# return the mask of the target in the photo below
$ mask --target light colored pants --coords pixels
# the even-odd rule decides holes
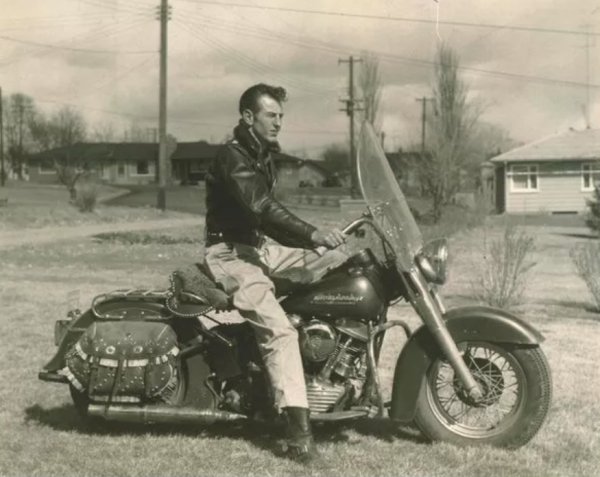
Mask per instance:
[[[335,250],[327,251],[322,256],[313,251],[286,247],[279,245],[264,245],[258,248],[243,244],[223,242],[207,247],[205,253],[205,262],[216,281],[224,285],[227,292],[232,293],[234,306],[252,325],[263,360],[269,375],[277,408],[292,407],[308,408],[304,375],[298,342],[298,335],[275,296],[273,283],[269,277],[273,273],[296,268],[308,270],[318,279],[328,270],[344,262],[347,257],[344,253]]]

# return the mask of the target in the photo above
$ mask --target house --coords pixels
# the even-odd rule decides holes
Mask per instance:
[[[206,172],[211,162],[216,155],[219,145],[211,144],[205,141],[199,141],[197,142],[186,142],[178,143],[174,153],[171,157],[173,179],[184,185],[193,184],[204,180]]]
[[[54,165],[56,162],[86,169],[99,180],[110,184],[127,185],[140,185],[154,183],[157,179],[158,147],[157,143],[77,143],[72,146],[57,148],[33,154],[28,157],[29,178],[32,182],[43,183],[54,183],[58,181]],[[203,181],[207,170],[211,162],[216,155],[219,145],[210,144],[204,141],[178,143],[170,158],[172,179],[184,185],[197,183]],[[294,188],[305,186],[320,186],[331,179],[332,174],[316,161],[301,159],[285,154],[280,153],[274,155],[280,186]]]
[[[52,149],[33,154],[28,157],[28,172],[30,181],[40,183],[56,183],[58,180],[54,166],[55,162],[62,164],[69,164],[74,167],[87,169],[94,176],[101,181],[113,184],[134,185],[148,184],[156,181],[156,169],[158,154],[158,145],[150,143],[85,143],[81,142],[70,146]]]
[[[320,187],[331,181],[332,173],[317,161],[306,159],[302,159],[282,153],[278,153],[273,156],[278,176],[278,186],[287,188],[308,187]]]
[[[496,211],[518,214],[537,213],[580,213],[586,211],[586,199],[592,197],[595,185],[600,179],[600,129],[572,130],[548,137],[512,150],[494,157],[490,161],[495,167]]]

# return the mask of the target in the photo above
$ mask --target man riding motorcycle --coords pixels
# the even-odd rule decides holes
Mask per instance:
[[[205,263],[213,276],[232,296],[234,306],[252,326],[271,384],[275,406],[285,415],[287,426],[287,455],[305,462],[317,455],[311,432],[304,374],[298,343],[298,335],[275,296],[273,283],[269,277],[271,273],[298,268],[310,271],[316,279],[347,258],[343,253],[333,250],[321,254],[311,249],[320,246],[333,249],[345,242],[345,235],[338,229],[320,229],[300,219],[275,199],[273,193],[276,177],[272,154],[280,151],[277,138],[282,125],[283,111],[282,104],[286,99],[286,89],[258,83],[246,90],[239,100],[240,122],[234,129],[234,139],[221,147],[206,176],[206,236]],[[275,240],[280,244],[266,243],[265,236]]]

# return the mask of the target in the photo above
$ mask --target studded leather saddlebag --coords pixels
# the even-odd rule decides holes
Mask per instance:
[[[94,323],[85,332],[66,356],[66,368],[62,371],[76,389],[87,394],[92,401],[107,402],[139,402],[164,397],[174,390],[177,383],[176,357],[179,351],[176,335],[171,327],[163,323],[139,321],[108,321]]]

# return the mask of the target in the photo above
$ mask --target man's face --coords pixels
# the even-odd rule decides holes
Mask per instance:
[[[247,124],[250,125],[256,136],[267,143],[276,143],[277,137],[282,125],[283,111],[282,106],[274,99],[267,95],[262,95],[258,101],[258,109],[255,113],[249,110],[244,111],[243,117]]]

